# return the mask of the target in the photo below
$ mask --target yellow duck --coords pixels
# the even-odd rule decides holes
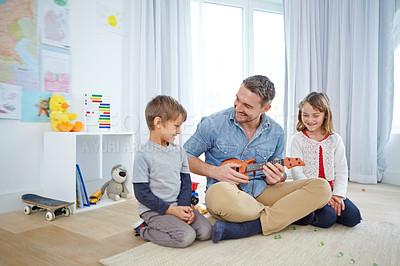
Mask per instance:
[[[66,112],[69,106],[63,96],[59,94],[54,94],[50,99],[49,103],[51,124],[53,130],[59,132],[78,132],[82,130],[84,126],[81,122],[77,121],[73,124],[69,121],[77,119],[77,113],[68,113]]]

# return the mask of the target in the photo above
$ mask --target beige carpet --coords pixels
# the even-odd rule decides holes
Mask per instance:
[[[252,237],[236,240],[225,240],[215,245],[211,240],[202,242],[196,240],[190,247],[182,249],[167,248],[148,243],[100,261],[104,265],[202,265],[323,265],[350,265],[353,261],[355,265],[371,265],[375,263],[380,266],[385,265],[400,265],[400,228],[388,223],[368,221],[363,221],[354,228],[349,228],[339,225],[335,225],[328,229],[316,229],[311,226],[290,226],[278,233],[267,236],[257,235]]]

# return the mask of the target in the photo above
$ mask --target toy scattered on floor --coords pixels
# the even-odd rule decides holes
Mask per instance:
[[[343,255],[342,251],[341,253],[340,251],[338,255],[340,256],[338,257],[340,257],[344,256]]]
[[[101,198],[103,194],[101,190],[96,190],[89,198],[90,205],[91,204],[96,204]]]
[[[320,244],[320,246],[324,246],[324,242],[321,241]]]
[[[352,258],[350,261],[351,264],[354,264],[355,262],[354,258],[353,260]]]
[[[77,121],[73,124],[69,121],[76,120],[78,116],[76,113],[70,113],[66,112],[69,107],[65,99],[61,94],[55,94],[50,97],[49,103],[49,107],[51,112],[50,115],[50,119],[51,125],[53,130],[59,132],[78,132],[82,130],[84,126],[81,122]]]
[[[203,215],[208,213],[205,205],[203,204],[198,204],[199,202],[199,195],[197,191],[196,191],[198,187],[199,183],[195,182],[192,182],[192,188],[191,199],[191,203],[192,207],[198,211],[203,214]]]
[[[208,212],[205,205],[203,204],[198,204],[195,206],[192,207],[197,210],[199,212],[203,214],[203,215],[208,213]]]
[[[198,195],[197,191],[196,191],[199,184],[200,183],[194,182],[192,182],[192,186],[191,201],[192,206],[194,206],[198,204],[199,200],[199,195]]]
[[[127,179],[128,175],[127,174],[127,170],[122,167],[122,165],[116,165],[112,168],[111,173],[111,175],[112,179],[107,182],[102,186],[101,191],[102,195],[104,195],[106,190],[107,192],[107,196],[111,199],[115,201],[117,201],[121,198],[132,199],[134,195],[130,193],[124,183]]]
[[[277,235],[273,237],[275,238],[273,239],[281,239],[281,235]]]
[[[294,226],[293,225],[292,230],[296,230],[296,227]]]
[[[318,230],[318,228],[315,228],[314,231],[317,232]]]

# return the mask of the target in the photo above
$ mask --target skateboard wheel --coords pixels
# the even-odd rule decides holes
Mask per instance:
[[[55,218],[55,214],[54,213],[49,211],[49,212],[46,213],[46,219],[49,221],[53,221]]]
[[[70,217],[71,211],[69,207],[65,207],[63,210],[64,212],[64,216],[68,217],[69,215]]]
[[[31,214],[32,210],[33,209],[29,206],[25,206],[24,209],[24,213],[28,215]]]

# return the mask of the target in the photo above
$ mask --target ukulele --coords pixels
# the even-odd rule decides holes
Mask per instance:
[[[244,161],[242,161],[238,159],[232,158],[234,159],[229,159],[221,163],[223,164],[220,165],[224,165],[231,162],[235,163],[240,165],[240,167],[231,167],[234,169],[238,172],[242,174],[245,174],[249,172],[253,172],[264,169],[263,168],[263,166],[267,164],[267,162],[255,163],[257,159],[251,159]],[[300,166],[305,166],[305,163],[299,158],[295,158],[285,157],[287,158],[283,159],[271,161],[272,165],[278,163],[282,165],[287,167],[289,169],[293,167]]]

